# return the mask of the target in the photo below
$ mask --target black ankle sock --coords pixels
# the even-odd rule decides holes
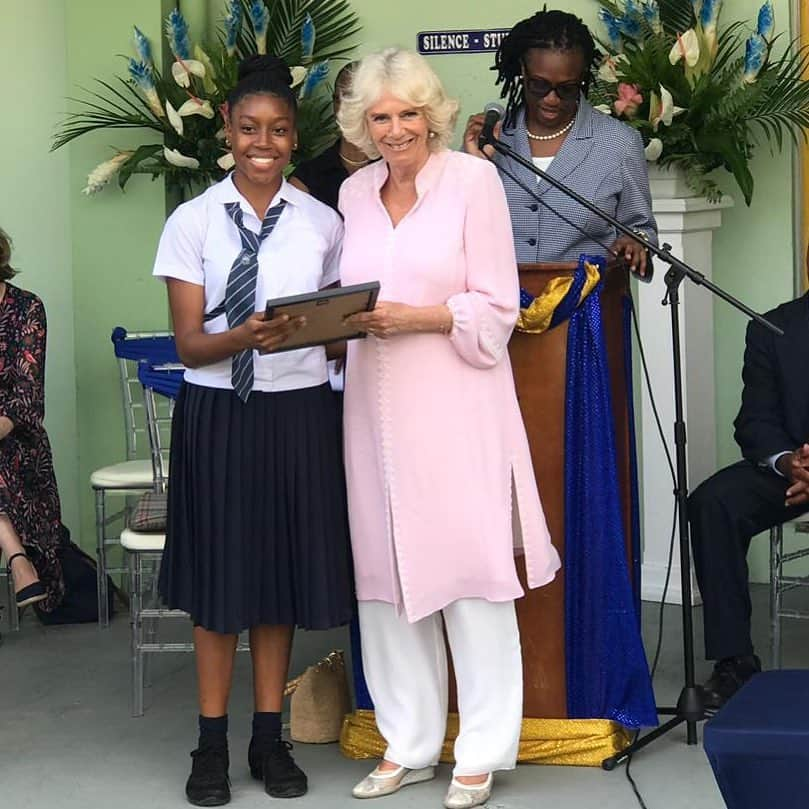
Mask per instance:
[[[222,746],[227,746],[228,717],[226,713],[225,715],[218,717],[206,717],[202,715],[198,716],[199,728],[199,747]]]
[[[252,723],[252,734],[254,739],[264,741],[274,741],[281,738],[281,712],[254,712]]]

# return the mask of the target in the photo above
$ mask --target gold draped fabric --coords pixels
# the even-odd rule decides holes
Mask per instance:
[[[518,757],[519,763],[590,766],[600,766],[602,760],[623,750],[630,742],[629,732],[618,723],[602,719],[545,719],[523,718]],[[341,751],[350,759],[381,758],[387,746],[376,726],[373,710],[357,710],[344,718],[340,741]],[[441,762],[453,763],[452,748],[459,728],[458,715],[452,712],[448,717],[447,732],[441,756]]]
[[[554,313],[559,305],[565,298],[570,291],[575,279],[575,272],[567,276],[562,276],[552,279],[546,286],[540,295],[535,298],[528,307],[520,309],[515,329],[521,332],[536,334],[542,333],[550,327]],[[594,289],[600,280],[600,272],[598,266],[585,260],[584,265],[586,278],[576,306],[580,305]]]

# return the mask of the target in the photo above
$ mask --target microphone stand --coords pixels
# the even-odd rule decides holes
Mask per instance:
[[[619,753],[602,761],[603,770],[611,770],[635,753],[682,723],[687,723],[687,745],[697,744],[697,722],[707,719],[702,688],[695,683],[693,620],[691,602],[690,553],[687,508],[688,490],[687,481],[686,434],[683,401],[683,374],[680,344],[679,287],[685,278],[705,288],[780,337],[783,331],[708,279],[701,273],[671,254],[669,244],[659,247],[649,242],[564,184],[545,172],[504,144],[494,138],[490,127],[483,127],[478,143],[480,149],[489,144],[498,153],[526,168],[608,223],[620,233],[630,237],[671,267],[665,274],[666,295],[661,303],[670,307],[673,360],[675,416],[674,433],[676,456],[676,483],[674,491],[677,507],[681,572],[683,651],[685,682],[675,707],[657,707],[658,715],[674,717],[636,740]],[[506,169],[497,167],[513,179],[536,200],[548,207],[535,191],[529,188]]]

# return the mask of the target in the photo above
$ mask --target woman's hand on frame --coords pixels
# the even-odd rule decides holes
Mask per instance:
[[[305,325],[306,321],[303,317],[291,318],[287,315],[280,315],[269,320],[267,320],[264,312],[257,312],[249,317],[241,326],[237,327],[241,332],[245,348],[268,352],[280,347],[289,337]]]
[[[359,330],[383,339],[403,333],[417,330],[415,321],[416,309],[410,305],[394,302],[378,301],[374,310],[355,314],[346,318],[346,324]]]

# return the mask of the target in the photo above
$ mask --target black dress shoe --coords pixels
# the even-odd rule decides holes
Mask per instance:
[[[196,749],[190,753],[193,761],[191,773],[186,784],[186,795],[188,800],[192,805],[205,807],[226,805],[230,800],[230,785],[228,773],[229,765],[228,749],[224,746],[212,746]]]
[[[44,600],[47,596],[45,588],[42,582],[38,580],[20,589],[15,594],[15,598],[17,609],[21,610],[30,605]],[[28,559],[26,552],[19,552],[10,556],[7,561],[7,568],[10,572],[12,562],[19,557]]]
[[[756,655],[725,658],[716,663],[712,674],[703,687],[705,707],[715,709],[721,708],[748,680],[761,671],[761,661]]]
[[[306,793],[308,784],[306,774],[298,767],[291,754],[292,744],[280,739],[265,741],[252,738],[247,755],[251,774],[255,779],[264,781],[266,793],[275,798],[290,798],[302,796]]]

